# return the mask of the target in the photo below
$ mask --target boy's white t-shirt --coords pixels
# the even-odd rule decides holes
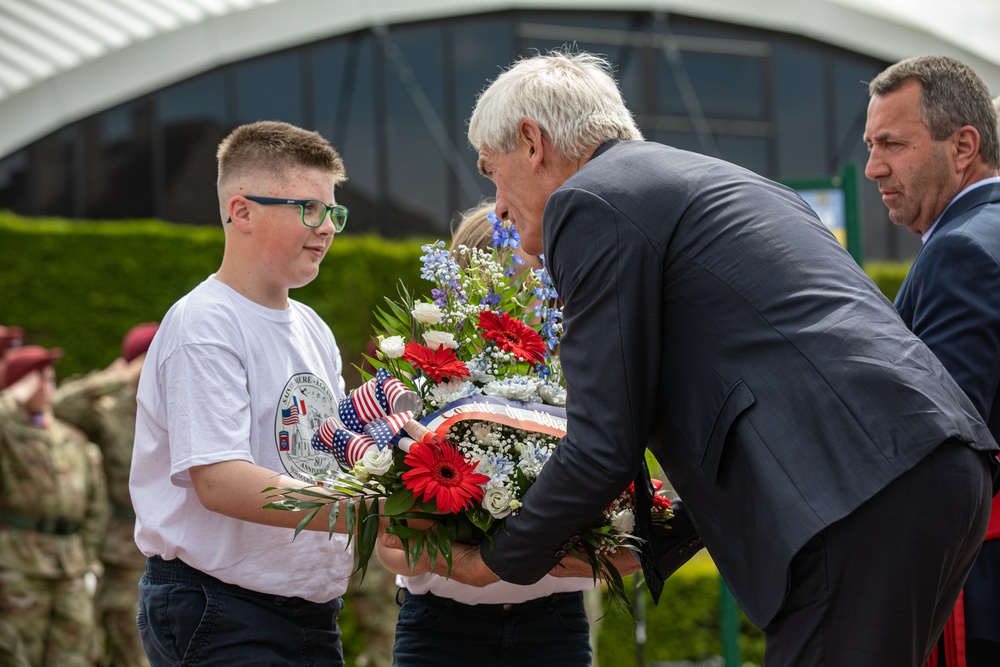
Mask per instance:
[[[407,589],[411,594],[423,594],[430,593],[438,597],[449,599],[467,605],[521,603],[545,597],[556,593],[585,591],[595,587],[595,582],[592,578],[558,577],[547,575],[537,582],[529,585],[521,585],[503,581],[498,581],[483,587],[472,586],[431,573],[409,576],[397,575],[396,580],[397,586]]]
[[[290,299],[288,310],[270,310],[242,296],[212,276],[168,310],[149,349],[139,383],[135,444],[129,486],[136,515],[135,540],[144,555],[177,559],[220,580],[259,592],[325,602],[345,593],[354,558],[344,536],[304,530],[293,540],[293,530],[241,521],[205,509],[196,496],[189,474],[190,467],[239,459],[307,481],[311,473],[338,467],[334,457],[311,448],[311,438],[325,418],[335,413],[337,403],[344,395],[341,355],[331,331],[312,309]],[[261,507],[270,501],[261,493]]]

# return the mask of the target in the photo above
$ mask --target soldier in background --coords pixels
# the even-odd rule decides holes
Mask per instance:
[[[134,326],[122,340],[121,353],[107,368],[64,381],[53,397],[52,403],[55,416],[78,427],[101,448],[111,504],[111,517],[108,532],[101,551],[104,574],[97,601],[99,622],[103,626],[105,646],[101,664],[117,667],[148,667],[149,663],[142,646],[136,625],[138,605],[138,584],[145,567],[146,559],[136,546],[133,535],[135,518],[128,490],[128,479],[134,439],[136,404],[135,393],[146,352],[158,327],[155,321]]]
[[[0,360],[4,354],[8,349],[12,349],[19,347],[23,344],[23,331],[22,327],[12,326],[11,327],[0,325]]]
[[[3,358],[7,350],[19,347],[23,344],[23,329],[20,327],[9,327],[0,325],[0,374],[2,374],[3,364]]]
[[[12,667],[29,667],[23,652],[16,628],[0,618],[0,665],[8,665]],[[23,330],[19,327],[9,327],[0,325],[0,382],[2,382],[3,364],[3,358],[6,351],[20,346],[23,342]]]
[[[53,417],[50,400],[56,388],[54,364],[62,352],[31,345],[9,350],[5,355],[0,390],[0,639],[7,644],[0,655],[4,665],[87,667],[94,665],[98,655],[94,591],[102,570],[98,550],[107,528],[108,502],[100,450],[76,429]]]

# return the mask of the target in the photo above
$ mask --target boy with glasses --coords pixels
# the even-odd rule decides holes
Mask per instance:
[[[332,203],[335,187],[347,178],[341,158],[321,135],[280,122],[259,122],[236,128],[218,147],[219,211],[226,235],[222,266],[168,311],[149,350],[139,385],[135,445],[129,485],[136,514],[136,543],[149,560],[140,587],[139,631],[152,666],[188,664],[344,665],[337,619],[354,561],[344,536],[305,531],[291,541],[300,513],[265,510],[265,487],[305,486],[310,474],[337,465],[312,449],[308,439],[344,395],[341,356],[331,330],[312,309],[289,298],[289,290],[312,282],[336,232],[343,230],[348,210]],[[328,519],[321,512],[309,528],[327,531]]]

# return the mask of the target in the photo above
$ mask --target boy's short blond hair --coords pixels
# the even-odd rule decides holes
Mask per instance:
[[[321,170],[333,177],[336,186],[348,179],[341,156],[319,132],[306,130],[284,122],[272,121],[258,121],[235,128],[220,144],[217,151],[218,171],[218,185],[221,190],[232,178],[252,174],[266,174],[281,177],[290,169],[305,168]]]

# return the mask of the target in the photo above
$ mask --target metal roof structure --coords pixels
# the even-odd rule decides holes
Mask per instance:
[[[0,0],[0,158],[74,121],[210,69],[261,54],[360,29],[423,20],[516,9],[540,9],[573,11],[627,8],[607,0],[317,0]],[[941,53],[957,57],[978,70],[996,95],[1000,90],[1000,4],[997,0],[781,0],[628,0],[627,9],[675,13],[797,34],[888,61],[926,53]]]

